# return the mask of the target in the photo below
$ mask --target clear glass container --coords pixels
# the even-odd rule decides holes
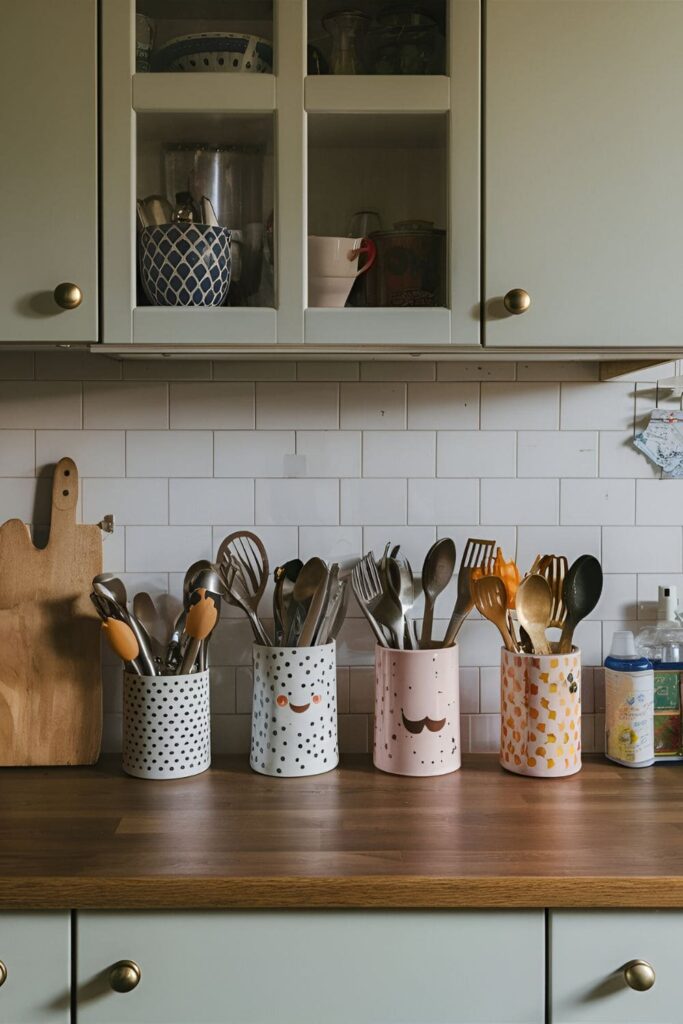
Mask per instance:
[[[365,46],[366,35],[371,19],[361,11],[353,10],[344,10],[331,13],[323,19],[323,26],[332,38],[332,51],[330,61],[330,73],[338,75],[357,75],[366,73]]]

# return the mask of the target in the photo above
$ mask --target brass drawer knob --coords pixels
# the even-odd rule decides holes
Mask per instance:
[[[71,310],[76,308],[81,304],[83,297],[82,291],[76,284],[65,282],[58,285],[55,289],[53,294],[56,303],[62,308],[66,310]]]
[[[137,963],[131,960],[121,960],[112,966],[109,973],[109,979],[110,985],[113,991],[121,993],[127,993],[136,988],[141,979],[141,970]]]
[[[656,978],[655,972],[651,964],[641,959],[636,959],[627,963],[623,969],[624,978],[628,986],[635,991],[647,991],[654,986]]]
[[[7,979],[8,973],[6,965],[0,960],[0,988],[4,984]]]
[[[514,315],[519,315],[524,313],[530,308],[531,300],[530,295],[523,289],[517,288],[508,291],[504,297],[504,304],[507,311]]]

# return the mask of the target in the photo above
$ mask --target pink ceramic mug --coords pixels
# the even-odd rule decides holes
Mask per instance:
[[[395,774],[414,776],[436,776],[456,771],[461,765],[459,704],[458,646],[416,651],[402,651],[376,646],[375,715],[373,762],[378,769]]]

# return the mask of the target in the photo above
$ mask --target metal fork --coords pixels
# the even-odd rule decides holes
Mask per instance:
[[[475,567],[487,565],[492,561],[495,547],[495,541],[469,538],[466,545],[458,574],[457,595],[453,612],[444,636],[443,647],[447,647],[453,644],[464,621],[474,606],[474,602],[471,591],[471,581],[472,571]]]
[[[355,597],[373,632],[379,644],[385,647],[390,647],[379,624],[373,614],[374,608],[384,594],[378,570],[374,559],[374,555],[370,552],[358,561],[351,571],[351,584]]]

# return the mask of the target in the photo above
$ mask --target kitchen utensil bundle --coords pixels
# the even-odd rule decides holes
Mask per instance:
[[[144,677],[186,675],[206,669],[208,642],[220,616],[222,585],[214,566],[203,559],[189,567],[184,580],[183,607],[172,625],[168,624],[150,596],[145,593],[135,595],[132,612],[128,606],[128,597],[124,583],[112,574],[97,574],[92,581],[91,599],[102,620],[102,632],[111,648],[123,661],[129,673]]]
[[[538,556],[526,576],[518,582],[519,576],[515,563],[505,563],[499,548],[496,559],[484,564],[471,578],[470,587],[477,610],[499,628],[505,649],[511,651],[544,656],[552,654],[567,654],[571,653],[573,635],[577,625],[595,608],[601,595],[603,578],[600,563],[593,555],[581,555],[568,570],[565,556],[550,555]],[[549,628],[561,629],[559,641],[551,642],[546,634]],[[516,613],[517,624],[512,614],[513,608]]]
[[[99,628],[98,619],[88,599],[89,580],[102,569],[102,530],[96,525],[76,524],[79,484],[78,469],[72,459],[64,458],[55,466],[52,484],[50,530],[47,545],[37,549],[26,524],[15,518],[0,526],[0,708],[0,766],[82,765],[96,763],[100,752],[102,729],[102,699]]]
[[[314,557],[304,564],[298,558],[274,569],[273,618],[275,634],[273,641],[257,611],[269,579],[269,561],[265,547],[259,537],[248,531],[237,531],[224,539],[219,548],[216,561],[226,601],[243,611],[249,621],[257,644],[267,647],[310,647],[330,644],[336,637],[344,620],[346,608],[346,582],[339,579],[339,567],[336,563],[330,566],[320,558]]]
[[[473,601],[470,591],[470,579],[473,569],[491,560],[495,542],[468,539],[458,574],[457,598],[443,641],[438,643],[432,640],[433,620],[436,600],[449,584],[454,574],[456,562],[455,543],[449,538],[441,538],[428,550],[422,569],[422,590],[424,594],[424,614],[419,639],[414,618],[408,617],[417,596],[412,569],[407,559],[399,556],[399,548],[395,547],[389,554],[389,542],[381,559],[377,562],[372,551],[360,559],[352,571],[352,587],[357,600],[380,646],[410,651],[452,646],[465,619],[473,607]]]
[[[233,32],[211,31],[180,36],[170,39],[152,55],[152,71],[168,72],[273,73],[273,49],[271,41],[259,36]]]

